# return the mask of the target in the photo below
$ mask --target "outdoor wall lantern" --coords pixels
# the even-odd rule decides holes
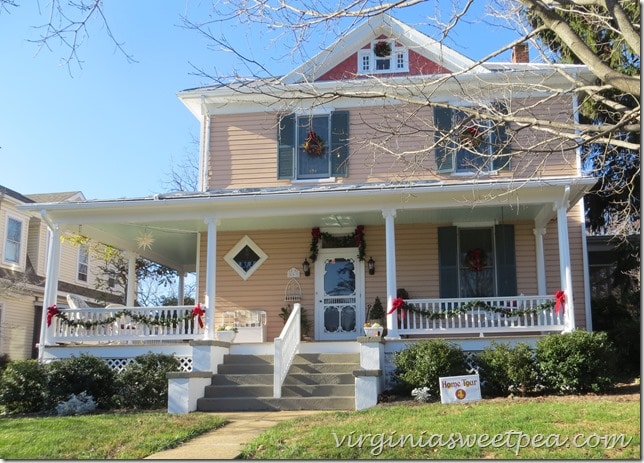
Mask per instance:
[[[371,256],[367,263],[367,266],[369,275],[374,275],[375,271],[375,262]]]
[[[310,265],[306,257],[302,264],[302,268],[305,276],[310,276]]]

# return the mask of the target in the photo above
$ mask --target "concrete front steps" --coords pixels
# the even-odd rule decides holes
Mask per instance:
[[[294,410],[352,410],[355,406],[355,391],[353,371],[359,369],[359,353],[303,353],[296,356],[282,387],[282,398],[273,398],[273,355],[226,355],[216,374],[212,378],[212,384],[205,387],[205,396],[197,400],[197,410],[207,412],[241,411]]]

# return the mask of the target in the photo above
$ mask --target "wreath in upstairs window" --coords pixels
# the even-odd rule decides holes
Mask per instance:
[[[311,130],[308,134],[304,142],[303,147],[304,151],[311,155],[322,155],[324,151],[324,140],[315,132]]]
[[[484,136],[484,132],[479,125],[474,123],[469,125],[464,128],[460,134],[459,140],[462,145],[467,148],[476,148],[482,143]]]
[[[388,41],[378,41],[378,42],[374,44],[373,50],[375,55],[378,57],[386,57],[390,56],[392,51],[391,46]]]
[[[479,272],[483,271],[487,264],[487,257],[484,250],[480,248],[474,248],[467,251],[465,260],[465,264],[467,269],[473,272]]]

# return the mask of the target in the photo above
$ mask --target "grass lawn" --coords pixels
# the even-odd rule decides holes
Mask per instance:
[[[144,413],[104,414],[64,417],[0,418],[0,458],[7,459],[51,460],[56,459],[140,459],[162,450],[174,447],[207,431],[225,425],[225,419],[214,415],[197,413],[185,415],[175,415],[159,412],[157,413]]]
[[[360,412],[328,412],[279,424],[245,446],[243,459],[491,459],[640,459],[640,393],[618,395],[549,397],[497,399],[461,405],[420,404],[409,402],[385,404]],[[162,450],[174,447],[207,431],[224,425],[226,420],[213,414],[197,413],[178,415],[157,412],[153,413],[110,413],[72,417],[40,417],[0,418],[0,459],[140,459]]]
[[[498,399],[468,404],[453,405],[404,403],[400,405],[380,405],[371,409],[358,412],[334,412],[281,423],[246,446],[243,457],[249,459],[489,459],[640,459],[640,411],[639,394],[614,396],[552,397]]]

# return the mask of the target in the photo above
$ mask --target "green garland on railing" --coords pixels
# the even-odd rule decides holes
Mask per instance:
[[[198,317],[199,326],[203,327],[203,322],[201,317],[205,312],[198,304],[191,312],[179,317],[175,315],[168,316],[168,315],[161,316],[157,314],[153,316],[141,315],[128,309],[119,310],[112,315],[100,320],[88,321],[90,320],[74,320],[70,319],[68,314],[59,310],[56,305],[48,307],[47,320],[47,325],[50,326],[52,317],[60,318],[64,324],[73,327],[83,327],[88,329],[100,326],[106,326],[114,323],[124,316],[130,317],[132,322],[154,327],[175,327],[184,322],[191,321],[194,317]],[[168,309],[172,311],[177,309]]]
[[[514,309],[507,307],[502,307],[494,306],[486,302],[478,300],[471,301],[462,305],[455,309],[449,309],[445,311],[429,313],[418,308],[412,304],[406,302],[401,298],[396,298],[392,304],[392,309],[387,313],[389,314],[398,310],[412,312],[428,318],[431,320],[440,320],[463,314],[475,308],[481,308],[489,312],[501,314],[506,317],[517,317],[537,314],[555,308],[556,302],[553,300],[540,304],[535,307],[527,309]]]

